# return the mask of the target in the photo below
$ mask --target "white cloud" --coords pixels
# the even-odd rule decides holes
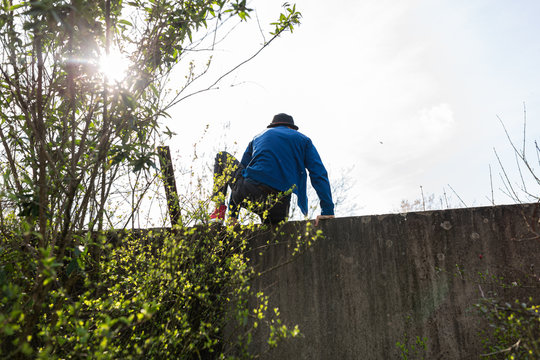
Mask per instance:
[[[372,164],[390,163],[402,163],[406,164],[422,158],[424,164],[436,161],[435,154],[445,151],[447,143],[455,133],[456,125],[453,111],[448,103],[440,103],[424,107],[409,115],[405,114],[401,116],[397,115],[392,119],[387,119],[379,124],[373,133],[380,134],[380,139],[376,139],[380,146],[373,152],[373,145],[363,149],[366,153],[362,156],[370,158]]]
[[[432,146],[439,143],[450,136],[455,123],[453,112],[448,104],[443,103],[424,108],[419,111],[417,117],[412,119],[411,125],[419,130],[418,133],[421,137],[422,143]]]

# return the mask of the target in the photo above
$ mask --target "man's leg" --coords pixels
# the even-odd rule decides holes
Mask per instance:
[[[263,221],[264,223],[271,224],[277,224],[288,219],[291,198],[291,194],[284,195],[281,191],[277,193],[273,193],[267,200],[268,211],[268,215]]]
[[[291,196],[279,192],[263,184],[257,184],[240,176],[237,184],[233,189],[229,203],[230,217],[237,218],[241,206],[255,213],[260,217],[262,222],[268,224],[276,224],[286,219],[288,216],[290,200]]]
[[[214,165],[214,177],[213,198],[220,197],[224,198],[227,192],[227,186],[230,186],[231,188],[241,174],[242,167],[239,161],[233,156],[227,152],[222,151],[216,154]]]
[[[220,152],[215,156],[214,168],[214,172],[213,176],[214,180],[212,199],[216,204],[216,208],[210,216],[210,220],[224,220],[226,211],[225,200],[228,185],[232,189],[241,175],[242,166],[236,158],[227,152]]]
[[[229,202],[229,217],[233,219],[238,219],[239,213],[241,207],[247,208],[249,210],[250,206],[245,202],[250,200],[254,194],[257,190],[255,186],[250,182],[246,180],[243,176],[240,176],[232,190]]]

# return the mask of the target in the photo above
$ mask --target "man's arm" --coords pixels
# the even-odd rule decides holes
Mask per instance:
[[[320,201],[321,209],[321,216],[334,216],[334,204],[332,198],[330,185],[327,172],[317,151],[311,141],[307,143],[305,164],[309,174],[311,183],[316,191]]]
[[[245,169],[251,161],[253,152],[253,141],[251,141],[248,145],[243,155],[241,162],[242,166],[243,165]]]

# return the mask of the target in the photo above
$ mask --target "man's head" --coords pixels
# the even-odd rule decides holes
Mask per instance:
[[[278,126],[287,126],[295,130],[298,130],[298,128],[294,123],[293,117],[287,114],[283,113],[280,113],[274,116],[272,122],[266,127],[270,128]]]

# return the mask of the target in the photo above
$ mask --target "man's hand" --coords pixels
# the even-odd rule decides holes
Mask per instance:
[[[316,218],[315,222],[315,226],[318,226],[320,220],[331,219],[335,218],[335,216],[333,215],[318,215]]]

